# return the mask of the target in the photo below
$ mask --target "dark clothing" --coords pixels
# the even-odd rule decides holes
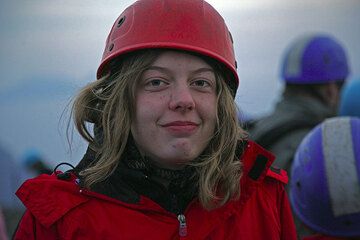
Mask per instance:
[[[349,238],[333,237],[322,235],[314,235],[312,236],[305,237],[301,240],[345,240]]]
[[[189,166],[181,170],[174,170],[164,169],[154,166],[149,159],[142,157],[135,145],[132,138],[130,136],[125,152],[114,173],[104,181],[96,184],[91,190],[128,203],[135,203],[139,201],[140,195],[146,196],[156,202],[162,207],[168,211],[177,214],[184,211],[189,202],[194,198],[197,193],[197,176],[194,168]],[[79,172],[86,167],[96,159],[95,153],[89,148],[83,159],[76,168],[76,171]]]
[[[265,148],[274,153],[276,157],[274,165],[285,170],[290,174],[290,167],[297,148],[304,136],[314,127],[325,119],[334,116],[334,111],[319,100],[308,96],[297,96],[288,94],[284,94],[282,101],[278,102],[274,110],[271,114],[256,121],[252,125],[248,130],[250,134],[250,138]]]

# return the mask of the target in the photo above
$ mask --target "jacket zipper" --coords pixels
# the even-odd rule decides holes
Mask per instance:
[[[177,215],[177,219],[179,222],[179,226],[178,233],[180,237],[186,237],[187,235],[187,229],[186,218],[182,211],[180,211],[179,206],[179,204],[177,196],[174,194],[173,193],[171,199],[173,210],[173,211],[178,213]]]
[[[179,214],[177,217],[177,218],[179,222],[179,235],[180,237],[184,237],[187,236],[187,230],[186,219],[184,214]]]

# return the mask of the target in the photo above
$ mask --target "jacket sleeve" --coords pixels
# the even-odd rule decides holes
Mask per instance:
[[[41,240],[54,239],[58,239],[57,236],[55,227],[52,227],[46,228],[40,224],[28,210],[27,210],[24,215],[20,221],[17,229],[15,233],[14,234],[13,240]]]
[[[288,177],[286,171],[274,167],[270,167],[267,173],[268,178],[270,182],[275,183],[271,186],[276,186],[276,190],[275,190],[277,197],[276,203],[277,207],[277,211],[279,215],[279,223],[280,227],[281,235],[280,234],[282,240],[288,240],[297,239],[297,235],[293,217],[290,204],[288,198],[284,185],[288,183]]]
[[[284,184],[281,184],[281,188],[279,192],[279,200],[280,206],[278,206],[280,210],[281,232],[281,239],[283,240],[287,240],[292,239],[296,240],[297,238],[296,230],[290,205],[284,186]]]

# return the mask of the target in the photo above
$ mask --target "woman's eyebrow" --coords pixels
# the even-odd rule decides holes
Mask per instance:
[[[149,70],[155,70],[166,73],[170,73],[171,71],[171,70],[165,67],[164,67],[153,65],[154,66],[149,66],[146,70],[146,71]],[[204,67],[191,71],[192,74],[196,74],[204,72],[209,72],[214,73],[214,70],[211,68],[207,67]]]
[[[144,71],[152,70],[155,70],[161,72],[169,74],[171,72],[168,68],[154,65],[150,66]]]
[[[197,69],[192,72],[194,74],[196,74],[204,72],[209,72],[214,73],[214,70],[212,68],[205,67]]]

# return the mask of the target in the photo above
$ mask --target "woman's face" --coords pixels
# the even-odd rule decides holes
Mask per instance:
[[[161,53],[152,65],[145,71],[137,85],[136,92],[135,118],[131,126],[131,131],[135,141],[141,153],[151,159],[154,163],[163,168],[176,169],[182,168],[185,164],[199,156],[206,147],[214,132],[216,121],[217,104],[216,87],[216,81],[214,70],[205,61],[198,57],[185,53],[174,51],[166,51]]]

